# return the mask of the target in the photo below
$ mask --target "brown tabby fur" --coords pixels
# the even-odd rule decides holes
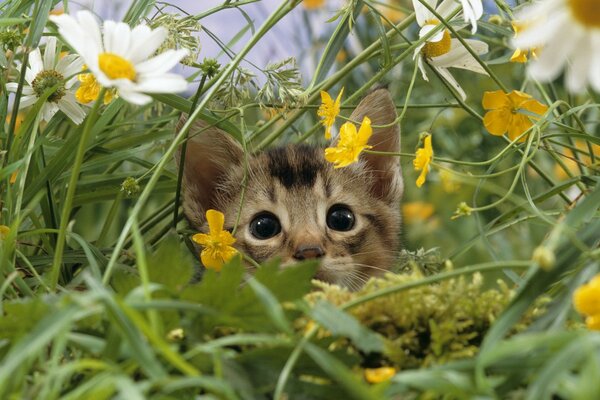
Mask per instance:
[[[205,210],[212,208],[225,213],[225,229],[232,229],[239,211],[241,215],[235,235],[237,248],[258,262],[278,256],[285,265],[295,262],[294,255],[300,247],[318,247],[324,251],[316,278],[357,289],[370,277],[381,273],[393,266],[399,245],[400,223],[400,203],[403,187],[399,158],[363,154],[359,162],[344,168],[336,169],[324,159],[324,148],[306,145],[292,145],[270,149],[247,157],[247,182],[243,202],[240,206],[245,159],[241,146],[227,134],[198,120],[190,131],[185,160],[183,188],[183,210],[194,230],[206,232]],[[371,118],[373,126],[388,124],[396,118],[396,109],[387,89],[376,89],[364,98],[350,118],[360,122],[365,115]],[[281,233],[270,239],[260,240],[250,234],[249,225],[254,216],[266,210],[279,218],[282,228]],[[353,212],[357,221],[352,229],[346,233],[328,229],[325,219],[328,209],[335,204],[346,204]],[[375,128],[370,144],[374,146],[373,150],[398,152],[400,145],[399,127],[395,125],[388,128]],[[186,121],[182,118],[177,129]]]

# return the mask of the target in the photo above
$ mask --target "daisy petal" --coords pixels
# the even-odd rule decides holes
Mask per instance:
[[[33,95],[29,95],[31,96],[25,96],[20,99],[20,107],[25,108],[30,106],[34,104],[37,100],[37,96]]]
[[[64,57],[60,59],[55,69],[62,74],[66,78],[73,77],[77,79],[75,75],[82,71],[83,65],[83,60],[78,55],[72,54]],[[66,87],[70,89],[70,86]]]
[[[40,50],[41,49],[37,48],[29,54],[29,68],[34,77],[40,72],[45,69],[44,68],[44,67],[41,55]]]
[[[415,12],[416,19],[419,26],[424,26],[427,20],[435,19],[435,16],[420,2],[422,1],[428,4],[431,8],[435,8],[438,0],[413,0],[413,5]]]
[[[123,90],[119,90],[118,93],[120,97],[129,102],[133,104],[140,105],[144,105],[149,103],[152,101],[152,97],[133,91]]]
[[[189,83],[181,76],[176,74],[169,74],[167,73],[160,76],[154,77],[150,79],[141,80],[138,82],[137,89],[142,92],[155,93],[173,93],[185,91]]]
[[[125,58],[130,58],[129,52],[131,39],[131,31],[129,26],[122,22],[105,21],[104,26],[104,34],[105,46],[104,50],[109,53],[117,54]]]
[[[554,79],[559,75],[567,61],[576,48],[573,44],[580,42],[581,37],[574,37],[570,35],[564,35],[558,34],[551,42],[547,43],[537,60],[533,61],[530,65],[528,71],[533,77],[541,81],[550,81]]]
[[[466,94],[460,85],[454,78],[450,72],[446,69],[445,68],[435,67],[435,68],[440,74],[458,93],[463,101],[466,100]]]
[[[62,97],[58,102],[58,106],[61,111],[70,119],[76,124],[79,125],[84,119],[86,114],[81,107],[77,103],[73,94],[70,93]]]
[[[465,69],[478,73],[487,75],[487,73],[480,64],[457,39],[452,39],[452,43],[451,50],[446,54],[436,57],[431,60],[432,65],[444,68],[448,68],[451,67]],[[488,48],[486,43],[475,40],[467,40],[467,42],[477,54],[482,54],[486,53]]]
[[[55,114],[59,111],[58,105],[56,103],[50,102],[45,102],[44,106],[43,106],[41,111],[42,113],[42,120],[46,121],[46,122],[50,121]]]
[[[167,36],[167,30],[161,27],[152,30],[148,27],[144,25],[140,25],[133,29],[131,40],[131,53],[129,54],[129,58],[135,65],[155,53]]]
[[[56,37],[52,36],[48,38],[45,48],[43,60],[43,70],[52,70],[55,68],[56,48],[56,44],[57,42]]]
[[[172,68],[184,57],[188,54],[188,50],[182,49],[180,50],[168,50],[135,66],[136,72],[142,74],[146,74],[151,76],[160,75],[168,71]]]

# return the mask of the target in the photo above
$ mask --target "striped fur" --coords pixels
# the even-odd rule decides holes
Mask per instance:
[[[293,255],[299,247],[308,245],[321,247],[325,252],[316,278],[356,289],[369,277],[383,272],[393,266],[399,245],[400,225],[400,202],[402,194],[402,178],[398,157],[363,156],[359,162],[345,168],[335,169],[324,158],[323,148],[309,145],[294,145],[273,148],[247,157],[247,173],[243,152],[238,144],[226,134],[215,128],[207,128],[203,122],[197,122],[192,131],[186,153],[183,189],[183,206],[185,214],[193,227],[199,231],[207,230],[204,218],[205,209],[212,208],[222,211],[226,217],[226,228],[231,229],[240,213],[239,225],[236,230],[237,248],[259,262],[274,257],[282,258],[283,265],[294,263]],[[396,118],[395,108],[387,89],[378,89],[364,99],[350,118],[358,120],[368,114],[374,126],[388,124]],[[249,224],[256,215],[265,211],[275,214],[281,222],[282,230],[280,234],[267,240],[258,240],[250,234]],[[334,231],[326,226],[326,212],[335,204],[345,204],[354,212],[356,219],[355,227],[347,232]],[[377,151],[399,151],[399,131],[397,125],[383,129],[374,129],[371,143]],[[242,200],[242,184],[245,178],[246,182]],[[205,131],[194,136],[200,129]]]

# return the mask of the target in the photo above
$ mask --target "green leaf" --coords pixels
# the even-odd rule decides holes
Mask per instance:
[[[319,301],[310,312],[310,316],[323,327],[327,329],[334,335],[347,337],[352,340],[353,344],[362,351],[366,353],[376,352],[383,353],[384,346],[381,337],[372,331],[360,324],[358,320],[349,314],[337,308],[332,304],[326,301]]]
[[[169,234],[161,243],[158,249],[153,254],[148,257],[148,273],[150,281],[161,284],[176,292],[181,291],[183,287],[189,283],[193,275],[193,261],[192,257],[187,250],[181,247],[181,243],[176,234]]]
[[[362,377],[353,373],[345,364],[333,357],[330,353],[311,343],[307,343],[305,350],[310,357],[333,379],[344,389],[347,395],[351,398],[364,400],[365,399],[376,399],[380,398],[362,381]]]
[[[312,261],[300,263],[290,266],[280,267],[280,261],[274,260],[261,266],[255,274],[256,280],[263,284],[280,302],[294,301],[300,298],[310,291],[312,287],[311,281],[315,274],[318,267],[318,263]]]

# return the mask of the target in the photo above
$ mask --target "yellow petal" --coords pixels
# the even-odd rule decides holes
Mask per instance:
[[[513,107],[511,108],[521,108],[523,103],[527,101],[532,98],[532,96],[526,93],[520,91],[514,90],[508,94],[508,97]]]
[[[220,232],[219,236],[219,240],[221,244],[225,246],[229,246],[235,243],[237,241],[229,231],[224,230]]]
[[[600,315],[600,287],[594,286],[596,285],[587,284],[580,287],[574,292],[573,297],[573,304],[575,308],[579,313],[590,316],[593,315]]]
[[[510,140],[514,140],[530,128],[533,124],[528,117],[522,114],[516,114],[512,115],[512,119],[508,126],[508,136]],[[521,142],[525,141],[526,137],[527,136],[524,136],[518,141]]]
[[[396,369],[392,367],[381,367],[379,368],[369,368],[364,370],[365,380],[370,383],[379,383],[384,382],[392,378],[396,373]]]
[[[509,117],[509,112],[503,109],[489,111],[485,114],[483,122],[486,129],[493,135],[502,136],[507,130],[508,121]]]
[[[209,226],[210,236],[216,235],[220,235],[218,234],[223,230],[224,222],[224,214],[218,211],[212,209],[208,209],[206,213],[206,218]]]
[[[339,113],[340,102],[341,104],[341,98],[343,94],[344,90],[344,87],[342,87],[339,94],[338,95],[335,101],[335,106],[338,110]]]
[[[320,92],[321,96],[321,99],[322,103],[328,105],[333,103],[333,101],[331,97],[327,92],[323,91]]]
[[[522,63],[526,63],[527,61],[527,52],[521,51],[521,49],[516,49],[512,55],[510,59],[510,62]]]
[[[533,113],[541,116],[545,114],[548,110],[548,106],[545,105],[538,101],[534,99],[531,99],[526,101],[521,104],[521,108]]]
[[[341,126],[340,131],[338,143],[338,147],[345,146],[349,145],[357,140],[357,130],[355,125],[351,122],[346,122]]]
[[[495,91],[486,91],[483,96],[482,101],[483,108],[487,110],[493,109],[497,109],[508,106],[508,98],[506,94],[501,90]]]
[[[371,137],[372,133],[371,120],[367,117],[365,116],[361,124],[358,132],[357,143],[358,145],[363,146],[367,144],[370,137]]]
[[[201,253],[201,261],[205,268],[215,270],[216,272],[220,272],[224,263],[223,259],[218,253],[207,250],[209,249],[204,249]]]
[[[196,243],[202,245],[207,245],[210,241],[210,236],[206,234],[202,233],[199,233],[192,236],[192,240]]]
[[[425,183],[428,172],[428,166],[424,167],[426,168],[423,168],[419,176],[416,181],[416,185],[419,189]]]
[[[600,330],[600,314],[596,315],[590,316],[586,318],[586,325],[588,329],[595,330]]]

